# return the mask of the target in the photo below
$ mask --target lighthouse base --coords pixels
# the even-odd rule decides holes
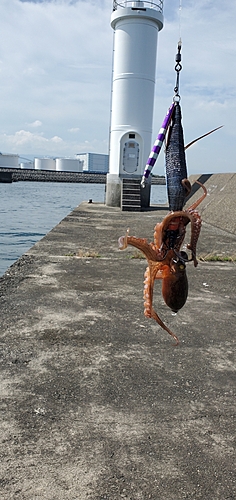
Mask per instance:
[[[143,189],[141,186],[141,176],[123,176],[122,178],[116,175],[112,174],[107,174],[106,193],[106,205],[108,206],[119,207],[123,210],[135,211],[144,209],[150,206],[151,181],[151,177],[150,179]]]
[[[107,175],[106,184],[106,205],[109,206],[116,207],[120,207],[121,205],[121,185],[122,185],[120,177],[117,175],[108,173]]]

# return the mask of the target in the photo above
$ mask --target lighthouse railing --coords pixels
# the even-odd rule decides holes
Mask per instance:
[[[154,2],[150,0],[151,1],[143,0],[135,0],[137,1],[131,0],[113,0],[113,11],[117,10],[119,8],[125,8],[129,7],[135,9],[143,9],[150,8],[158,11],[162,13],[163,11],[163,6],[164,0],[159,0]]]

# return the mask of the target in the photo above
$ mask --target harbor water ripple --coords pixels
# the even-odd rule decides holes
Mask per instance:
[[[96,184],[40,182],[14,182],[11,184],[0,183],[0,276],[4,274],[11,265],[24,253],[30,248],[46,234],[77,206],[83,201],[87,201],[91,199],[95,202],[105,203],[105,184]],[[162,204],[166,203],[166,186],[160,185],[154,185],[151,189],[151,204]]]

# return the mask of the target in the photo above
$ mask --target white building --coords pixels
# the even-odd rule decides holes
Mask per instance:
[[[16,154],[4,154],[0,153],[0,167],[11,168],[17,168],[19,167],[18,163],[19,159],[19,156]]]
[[[103,173],[107,173],[108,172],[109,164],[109,156],[104,154],[90,153],[82,153],[75,155],[77,156],[75,157],[83,162],[83,172]]]

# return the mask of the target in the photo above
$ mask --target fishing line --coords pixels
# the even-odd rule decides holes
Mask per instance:
[[[182,0],[179,0],[179,39],[181,43],[182,22]]]

